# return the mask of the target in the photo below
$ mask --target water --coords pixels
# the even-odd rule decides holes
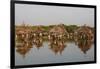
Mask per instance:
[[[65,63],[72,62],[79,62],[90,61],[94,61],[94,44],[90,42],[85,43],[83,42],[81,43],[80,41],[80,43],[72,41],[67,41],[63,43],[62,44],[62,45],[57,46],[55,45],[54,47],[52,41],[51,43],[48,41],[42,41],[44,42],[36,43],[32,43],[34,44],[29,43],[28,45],[28,43],[24,43],[24,45],[27,45],[26,48],[21,47],[15,48],[15,65],[29,65],[42,64],[57,63],[62,63],[67,62]],[[21,49],[19,48],[23,48],[23,50]],[[60,43],[59,41],[58,43]]]

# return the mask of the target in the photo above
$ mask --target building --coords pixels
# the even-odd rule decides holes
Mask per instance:
[[[82,26],[74,32],[75,37],[77,37],[74,39],[82,39],[93,40],[94,36],[94,34],[91,29],[91,28],[85,25],[83,26]]]
[[[62,39],[62,38],[67,36],[68,34],[68,33],[65,28],[63,24],[60,24],[55,26],[49,30],[49,36],[48,34],[49,39],[53,39],[54,38],[58,39]]]

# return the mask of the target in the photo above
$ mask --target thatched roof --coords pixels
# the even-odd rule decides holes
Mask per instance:
[[[55,33],[60,34],[68,33],[65,28],[63,24],[59,24],[61,25],[57,25],[52,28],[49,32],[51,33]]]
[[[38,26],[32,31],[34,32],[38,32],[38,33],[46,31],[40,26]]]
[[[92,34],[92,30],[87,26],[81,26],[80,28],[75,31],[75,32],[79,32],[77,33],[82,32],[83,32],[87,34]]]
[[[16,34],[25,34],[29,33],[33,31],[31,28],[26,28],[20,27],[22,28],[16,28]]]

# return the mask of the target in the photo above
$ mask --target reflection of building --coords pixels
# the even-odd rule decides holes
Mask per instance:
[[[87,51],[91,48],[92,44],[92,42],[88,40],[81,40],[77,42],[78,47],[79,47],[84,54],[86,54]]]
[[[32,42],[27,42],[29,41],[25,42],[24,41],[21,43],[17,43],[16,46],[16,51],[24,57],[25,57],[25,56],[30,50],[33,46],[31,45],[33,45]]]
[[[66,46],[65,46],[63,41],[55,41],[57,40],[50,42],[50,48],[55,54],[60,53],[61,55],[64,50]]]
[[[38,37],[39,38],[34,38],[33,43],[38,49],[43,46],[43,39]]]

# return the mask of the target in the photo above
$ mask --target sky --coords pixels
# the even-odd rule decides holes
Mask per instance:
[[[76,25],[81,26],[85,24],[88,26],[94,27],[94,8],[88,8],[72,7],[67,7],[55,6],[39,5],[22,4],[21,4],[15,4],[15,23],[16,25],[20,25],[24,23],[23,22],[26,24],[33,25],[55,25],[59,24],[72,25]]]

